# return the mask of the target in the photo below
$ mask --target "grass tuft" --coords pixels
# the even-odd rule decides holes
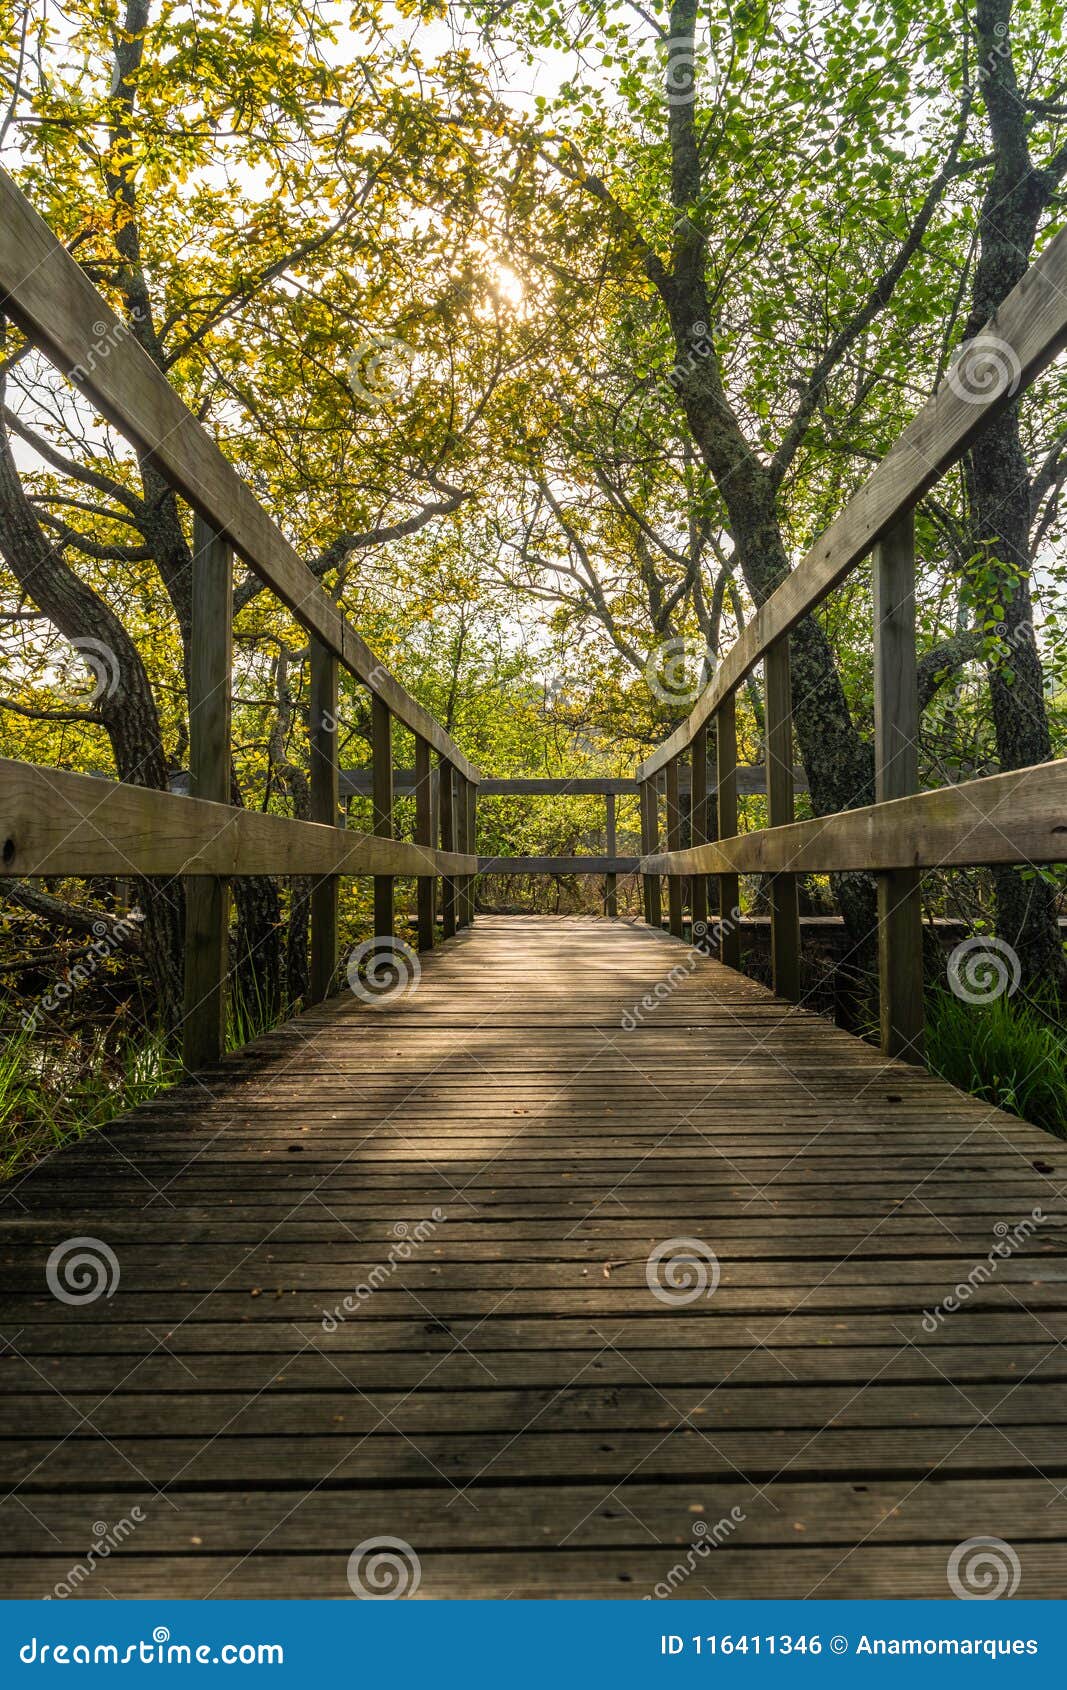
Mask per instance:
[[[927,1025],[927,1057],[930,1067],[957,1087],[1014,1114],[1059,1137],[1067,1139],[1067,1030],[1062,1026],[1058,1004],[1017,997],[1001,997],[986,1005],[973,1005],[941,989],[929,996]]]

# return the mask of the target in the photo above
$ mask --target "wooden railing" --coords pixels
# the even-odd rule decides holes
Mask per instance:
[[[800,948],[796,876],[812,872],[871,871],[877,876],[881,1039],[885,1053],[921,1061],[924,1034],[920,871],[962,866],[1053,863],[1067,860],[1067,759],[918,794],[918,698],[915,629],[914,509],[926,491],[960,458],[995,413],[1014,401],[1067,342],[1067,233],[1057,235],[963,356],[1008,356],[1019,379],[992,384],[985,401],[946,378],[848,505],[755,615],[726,656],[685,722],[636,771],[642,794],[642,864],[646,919],[660,922],[660,875],[667,875],[670,928],[681,936],[683,877],[690,877],[693,919],[707,917],[707,874],[717,875],[721,910],[736,908],[740,873],[770,875],[774,990],[786,999],[798,999]],[[799,823],[794,820],[789,631],[873,552],[875,804]],[[738,834],[736,694],[760,661],[764,667],[769,826],[752,833]],[[679,850],[678,766],[688,754],[696,771],[692,808],[692,846]],[[712,843],[706,769],[710,724],[715,736],[718,836]],[[721,935],[721,958],[736,968],[740,963],[737,925],[725,923]],[[666,852],[659,851],[658,790],[661,775],[667,787]]]
[[[419,946],[433,944],[436,879],[442,877],[444,931],[450,933],[473,920],[473,797],[480,775],[449,735],[378,660],[143,349],[6,174],[0,171],[0,309],[160,472],[193,509],[192,626],[189,656],[190,797],[0,759],[0,872],[8,876],[185,876],[186,888],[184,1058],[191,1070],[217,1059],[224,1047],[227,992],[228,881],[236,875],[312,876],[310,998],[318,1002],[332,989],[338,962],[338,881],[340,876],[374,876],[375,935],[387,942],[394,936],[394,877],[418,876]],[[233,561],[235,552],[282,601],[310,636],[310,822],[230,807]],[[339,665],[370,690],[372,715],[373,825],[370,835],[347,830],[339,801],[337,722]],[[394,838],[392,729],[395,720],[413,732],[418,779],[414,843]],[[429,804],[433,755],[444,803]]]

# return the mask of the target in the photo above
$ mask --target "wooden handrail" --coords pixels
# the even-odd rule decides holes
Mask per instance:
[[[995,384],[989,397],[962,396],[947,377],[833,523],[761,607],[720,662],[713,678],[685,722],[637,767],[637,779],[646,779],[687,749],[695,733],[765,656],[802,618],[816,608],[872,550],[882,534],[904,515],[965,451],[990,419],[1014,400],[1067,343],[1067,231],[1061,229],[982,332],[1009,347],[1018,361],[1019,379],[1012,384]]]
[[[680,933],[683,876],[695,878],[690,900],[694,916],[705,907],[704,875],[717,874],[722,911],[736,909],[739,873],[769,874],[775,992],[788,999],[800,998],[800,938],[796,876],[808,872],[874,872],[878,882],[879,987],[882,1047],[889,1054],[920,1061],[923,1041],[922,915],[918,874],[921,869],[1067,861],[1067,759],[918,794],[914,510],[922,496],[1067,343],[1067,228],[1055,236],[984,329],[964,347],[962,359],[989,356],[1014,378],[971,389],[951,372],[833,523],[757,612],[724,658],[688,717],[636,770],[642,801],[646,918],[659,925],[659,876],[668,876],[672,932]],[[875,672],[875,804],[801,823],[793,822],[792,725],[789,634],[862,560],[873,553]],[[743,836],[736,832],[736,693],[760,661],[765,665],[769,827]],[[692,746],[704,767],[708,723],[716,722],[720,838],[678,850],[676,802],[682,759]],[[722,961],[740,964],[736,920],[719,924]],[[659,783],[666,775],[668,851],[659,851]]]

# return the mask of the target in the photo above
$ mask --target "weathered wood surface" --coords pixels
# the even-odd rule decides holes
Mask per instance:
[[[209,875],[260,874],[353,875],[376,874],[412,875],[474,872],[477,858],[321,825],[0,758],[0,875]]]
[[[975,866],[1000,863],[1058,863],[1067,861],[1067,758],[811,820],[731,837],[671,854],[659,853],[641,861],[644,873],[715,873],[810,872]]]
[[[226,538],[265,584],[273,590],[301,624],[383,699],[397,718],[422,735],[475,781],[479,775],[448,735],[375,656],[162,373],[8,175],[0,169],[0,305],[67,378],[80,388],[133,444],[150,453],[157,467],[188,502]]]
[[[1005,1538],[1021,1560],[1020,1597],[1060,1594],[1067,1565],[1067,1456],[1060,1426],[1067,1375],[1067,1152],[1061,1144],[846,1035],[669,937],[630,923],[487,917],[425,956],[416,990],[382,1007],[336,997],[12,1183],[1,1196],[0,1447],[6,1595],[45,1596],[85,1560],[94,1524],[144,1518],[99,1569],[74,1584],[77,1596],[349,1596],[347,1558],[367,1538],[404,1538],[421,1563],[420,1597],[643,1597],[669,1584],[672,1596],[946,1595],[949,1553],[975,1535]],[[49,1293],[45,1265],[58,1243],[88,1236],[109,1247],[120,1271],[113,1293],[76,1306]],[[649,1253],[673,1239],[715,1252],[718,1288],[687,1303],[659,1299],[648,1286]],[[704,1557],[692,1548],[735,1510],[723,1540]],[[1041,1218],[1001,1255],[996,1246],[1036,1211]],[[962,1283],[960,1310],[923,1322]]]
[[[992,416],[1004,409],[1055,356],[1067,339],[1067,230],[1061,230],[1029,269],[964,355],[982,357],[983,344],[998,343],[998,352],[1017,361],[1018,378],[1011,382],[989,382],[981,395],[950,373],[847,505],[776,591],[762,604],[717,668],[713,681],[697,701],[687,720],[638,767],[639,778],[659,771],[686,748],[693,735],[783,635],[812,610],[841,582],[881,537],[963,453]]]
[[[478,784],[478,799],[497,796],[638,796],[639,784],[635,778],[615,777],[483,777]],[[348,768],[341,771],[341,796],[370,795],[374,779],[371,769]],[[758,795],[766,792],[766,771],[762,765],[742,765],[736,770],[738,792],[742,795]],[[416,770],[408,768],[399,768],[394,771],[394,787],[398,796],[409,796],[415,793],[417,786]],[[678,770],[680,795],[689,797],[691,790],[691,772],[687,763]],[[793,769],[794,786],[797,791],[807,791],[806,775],[801,765]],[[713,765],[707,764],[708,790],[715,791],[716,782]]]

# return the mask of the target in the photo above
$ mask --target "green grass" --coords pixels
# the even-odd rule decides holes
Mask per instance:
[[[1059,1137],[1067,1139],[1067,1030],[1062,1026],[1062,1009],[1053,1001],[1029,1001],[1021,995],[1000,998],[986,1006],[972,1005],[941,989],[931,994],[928,1002],[927,1057],[931,1068],[957,1087],[1017,1115]]]
[[[0,1044],[0,1177],[4,1178],[49,1154],[61,1145],[80,1138],[179,1079],[182,1067],[161,1036],[141,1032],[136,1038],[124,1037],[116,1051],[98,1034],[89,1041],[76,1037],[63,1042],[43,1041],[16,1024]]]

